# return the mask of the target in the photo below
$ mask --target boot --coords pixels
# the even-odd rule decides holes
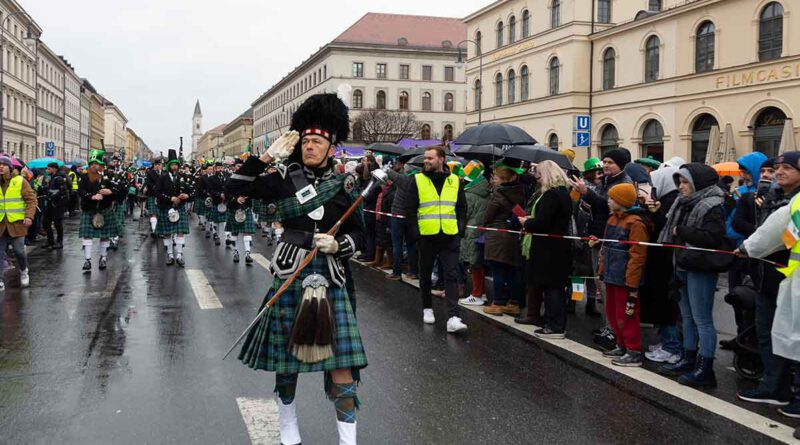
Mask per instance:
[[[337,427],[339,435],[339,445],[356,445],[356,427],[357,423],[349,423],[337,421]]]
[[[380,269],[385,270],[392,270],[393,268],[393,260],[392,249],[386,249],[385,252],[386,257],[384,262],[382,266],[379,266]]]
[[[383,248],[377,247],[375,253],[375,257],[373,261],[368,263],[367,262],[367,266],[372,267],[380,267],[383,261],[384,252]]]
[[[296,404],[294,401],[288,405],[284,405],[282,401],[278,398],[276,398],[276,403],[278,408],[279,418],[279,427],[281,444],[286,445],[296,445],[302,442],[299,431],[298,422],[296,412]]]
[[[588,298],[585,307],[585,314],[590,317],[597,318],[601,317],[601,313],[597,309],[596,305],[598,301],[594,298]]]
[[[717,383],[713,366],[714,358],[709,358],[698,354],[696,366],[693,371],[682,375],[677,379],[679,383],[687,386],[696,387],[716,387]]]
[[[658,368],[657,372],[663,375],[676,376],[684,374],[692,371],[696,368],[697,356],[697,350],[686,350],[682,355],[681,360],[674,364],[663,365]]]
[[[527,313],[525,317],[514,318],[514,322],[518,324],[542,326],[541,308],[543,301],[542,293],[534,289],[527,292]]]

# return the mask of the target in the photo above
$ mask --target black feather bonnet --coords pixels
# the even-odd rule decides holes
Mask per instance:
[[[349,125],[348,108],[334,93],[312,95],[294,113],[291,121],[290,130],[295,130],[300,134],[301,138],[290,158],[290,162],[299,162],[301,158],[301,151],[302,137],[307,134],[315,134],[325,137],[334,145],[338,145],[348,140],[350,129]]]

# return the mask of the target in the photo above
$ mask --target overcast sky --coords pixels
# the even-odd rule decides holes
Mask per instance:
[[[184,136],[184,152],[191,151],[191,119],[195,103],[199,98],[204,118],[203,131],[228,122],[246,110],[252,101],[319,48],[333,39],[367,12],[380,12],[455,17],[462,18],[488,4],[493,0],[360,0],[221,0],[18,0],[43,29],[42,39],[55,52],[66,57],[75,68],[79,76],[88,78],[98,91],[118,106],[129,120],[129,124],[156,153],[178,145],[178,136]]]

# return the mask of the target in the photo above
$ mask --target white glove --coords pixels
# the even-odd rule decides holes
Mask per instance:
[[[298,131],[289,131],[280,137],[267,149],[267,153],[273,162],[280,162],[289,157],[293,152],[297,143],[300,139]],[[262,161],[266,161],[265,160],[262,156]]]
[[[316,247],[318,247],[320,252],[327,254],[335,254],[339,249],[339,245],[333,236],[327,234],[322,233],[318,234],[314,234],[314,242]]]

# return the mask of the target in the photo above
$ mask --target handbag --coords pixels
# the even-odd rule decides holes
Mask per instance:
[[[699,272],[713,272],[718,273],[728,271],[736,260],[736,256],[731,254],[701,251],[678,249],[675,254],[676,264],[681,268],[688,271]],[[721,244],[718,248],[719,250],[732,251],[736,248],[735,241],[731,238],[724,236]]]

